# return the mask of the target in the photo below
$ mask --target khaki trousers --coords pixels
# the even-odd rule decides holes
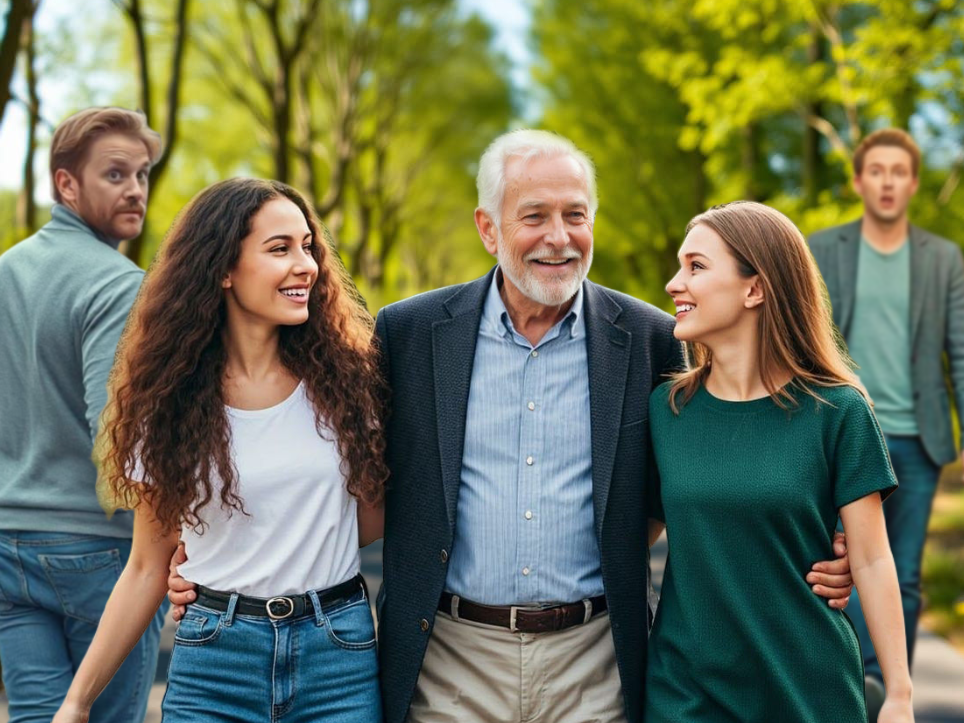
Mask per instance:
[[[586,623],[559,632],[537,633],[512,633],[508,629],[459,620],[438,612],[407,719],[408,723],[626,723],[624,705],[608,613],[600,614]]]

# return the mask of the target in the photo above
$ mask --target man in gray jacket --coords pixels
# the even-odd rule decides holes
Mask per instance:
[[[0,655],[11,723],[49,721],[57,710],[91,640],[104,607],[131,550],[132,514],[120,511],[109,520],[99,505],[95,490],[96,473],[91,454],[117,344],[144,273],[117,250],[119,242],[139,236],[143,225],[150,167],[160,153],[160,139],[139,113],[117,108],[91,108],[73,115],[57,128],[51,145],[50,166],[55,202],[50,223],[0,257]],[[166,606],[162,606],[151,626],[92,710],[91,720],[100,723],[133,723],[144,718]]]
[[[908,653],[912,657],[921,604],[920,579],[922,554],[931,507],[941,467],[956,459],[945,370],[949,372],[958,411],[964,409],[964,264],[959,246],[908,223],[908,204],[918,188],[920,152],[910,135],[900,129],[883,129],[868,135],[854,152],[854,187],[865,202],[861,220],[814,234],[809,243],[827,284],[833,308],[833,318],[844,337],[861,379],[875,404],[875,411],[885,436],[900,489],[883,507],[901,589]],[[881,671],[858,603],[849,608],[860,638],[867,673],[868,707],[882,692]]]

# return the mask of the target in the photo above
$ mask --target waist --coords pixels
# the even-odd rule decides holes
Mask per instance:
[[[495,606],[476,603],[448,592],[443,592],[437,609],[447,614],[456,620],[462,619],[483,624],[507,628],[512,632],[533,633],[561,631],[587,622],[597,615],[607,610],[607,603],[604,595],[575,602],[544,607],[530,606]]]
[[[364,591],[367,598],[367,587],[360,573],[348,580],[328,588],[295,595],[284,595],[266,598],[243,595],[233,592],[213,590],[199,585],[196,604],[221,612],[225,612],[233,608],[234,614],[268,618],[275,620],[301,617],[319,612],[318,607],[322,609],[336,606],[346,602],[360,590]]]

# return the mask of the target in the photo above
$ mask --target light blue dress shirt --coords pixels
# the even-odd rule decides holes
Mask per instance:
[[[568,314],[534,346],[514,329],[499,292],[500,271],[495,274],[484,305],[470,386],[455,532],[446,585],[448,591],[475,602],[492,605],[570,603],[603,594],[600,553],[594,530],[589,385],[583,294],[581,287]]]

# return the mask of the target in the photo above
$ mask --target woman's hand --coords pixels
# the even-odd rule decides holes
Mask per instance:
[[[877,719],[878,723],[914,723],[915,720],[912,705],[912,701],[908,698],[897,699],[889,695],[885,700]]]
[[[90,709],[78,705],[67,699],[64,702],[52,720],[52,723],[88,723]]]

